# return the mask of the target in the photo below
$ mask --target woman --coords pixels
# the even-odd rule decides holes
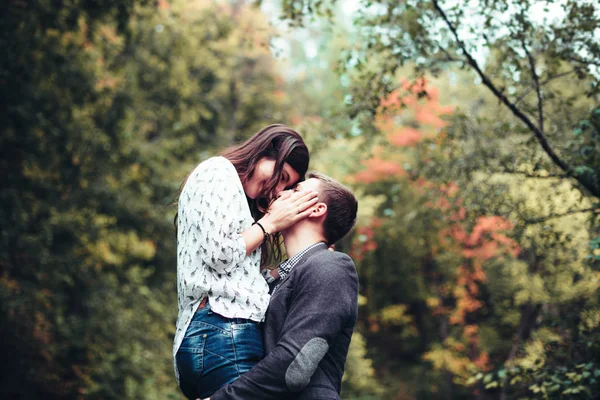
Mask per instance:
[[[182,184],[176,217],[178,257],[177,261],[179,310],[173,349],[176,376],[183,393],[190,399],[207,398],[218,389],[246,372],[263,357],[261,323],[269,301],[268,286],[260,272],[260,267],[270,260],[279,258],[279,232],[308,215],[307,209],[316,203],[318,194],[311,192],[298,192],[277,198],[277,194],[305,177],[309,161],[308,149],[298,133],[283,125],[271,125],[263,129],[242,144],[227,149],[217,156],[200,163]]]

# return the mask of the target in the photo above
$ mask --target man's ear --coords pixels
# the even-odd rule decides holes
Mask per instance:
[[[310,214],[309,213],[309,218],[318,218],[326,214],[327,210],[327,205],[321,202],[314,205]]]

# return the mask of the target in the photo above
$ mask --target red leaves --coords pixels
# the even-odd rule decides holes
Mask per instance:
[[[392,144],[399,147],[408,146],[414,146],[423,139],[422,135],[420,131],[416,129],[412,128],[402,128],[397,130],[391,134],[387,136],[388,141]]]
[[[356,174],[351,177],[357,182],[364,183],[372,183],[393,176],[404,176],[406,173],[403,168],[393,161],[387,161],[374,156],[373,158],[362,162],[366,169]]]
[[[350,254],[352,258],[362,262],[366,253],[373,251],[377,249],[377,244],[374,239],[375,235],[375,229],[381,227],[383,222],[380,218],[372,218],[370,222],[364,226],[356,227],[356,236],[351,249]]]
[[[425,78],[420,78],[413,82],[404,79],[399,88],[380,100],[380,106],[375,117],[375,124],[382,133],[387,133],[387,138],[392,145],[399,147],[414,146],[421,141],[435,137],[440,129],[445,127],[448,123],[442,120],[440,116],[452,113],[452,107],[439,105],[439,91],[435,88],[429,86]]]

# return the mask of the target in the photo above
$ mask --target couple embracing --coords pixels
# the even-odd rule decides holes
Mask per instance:
[[[177,380],[184,395],[190,399],[340,399],[341,382],[351,337],[357,317],[358,280],[353,262],[347,255],[331,250],[331,246],[351,230],[356,221],[357,201],[349,189],[325,175],[308,172],[309,152],[300,135],[284,125],[270,125],[246,141],[223,151],[220,156],[211,158],[198,165],[182,184],[176,217],[179,312],[173,350]],[[268,263],[281,261],[281,236],[284,242],[287,259],[274,270],[262,269]]]

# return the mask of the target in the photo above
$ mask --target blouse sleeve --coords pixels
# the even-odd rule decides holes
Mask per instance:
[[[227,272],[241,262],[246,255],[246,245],[244,239],[239,230],[243,228],[243,221],[242,212],[247,201],[242,189],[236,180],[238,176],[226,160],[217,158],[209,161],[206,168],[200,168],[191,175],[182,192],[179,207],[183,209],[187,218],[188,232],[192,237],[187,241],[200,256],[205,265],[219,271]]]

